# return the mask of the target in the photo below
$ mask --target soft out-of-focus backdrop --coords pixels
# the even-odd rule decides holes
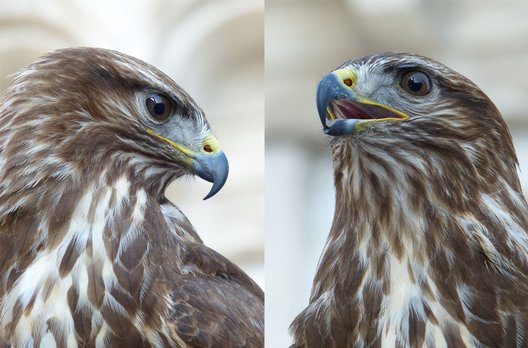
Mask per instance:
[[[286,329],[293,318],[307,303],[314,271],[331,223],[334,202],[330,158],[315,108],[314,94],[319,78],[346,59],[380,51],[409,51],[431,56],[469,77],[489,95],[503,113],[511,129],[521,165],[521,179],[528,192],[528,116],[525,111],[528,90],[528,1],[362,0],[265,0],[266,28],[265,92],[264,87],[264,0],[115,0],[51,0],[43,1],[19,0],[0,2],[0,93],[4,90],[9,80],[5,78],[46,51],[69,46],[96,46],[116,49],[150,62],[168,74],[190,93],[204,109],[229,157],[231,166],[230,178],[224,189],[210,201],[201,200],[211,186],[200,180],[184,180],[171,185],[168,195],[189,217],[206,243],[238,263],[262,285],[264,281],[263,257],[264,253],[264,105],[266,113],[266,347],[286,347],[291,341]]]
[[[208,201],[201,201],[210,188],[210,184],[198,179],[187,179],[171,184],[166,195],[180,207],[189,218],[206,244],[220,252],[241,266],[262,286],[264,282],[264,231],[263,227],[264,213],[264,35],[264,0],[226,0],[222,1],[188,0],[119,0],[115,1],[95,0],[53,0],[47,1],[18,0],[0,2],[0,96],[4,91],[9,80],[6,76],[12,74],[44,52],[71,46],[94,46],[115,49],[142,59],[158,67],[188,91],[204,110],[230,161],[230,177],[221,192]]]
[[[514,1],[370,0],[332,1],[327,0],[266,0],[266,279],[266,347],[286,347],[292,342],[286,329],[294,316],[307,305],[312,278],[331,223],[334,203],[333,181],[329,153],[315,106],[315,89],[320,78],[342,62],[351,58],[382,51],[410,51],[433,57],[470,78],[488,94],[502,112],[511,129],[520,162],[524,192],[528,191],[528,44],[528,1]]]

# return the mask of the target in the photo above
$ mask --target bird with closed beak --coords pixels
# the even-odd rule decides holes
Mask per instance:
[[[207,199],[219,192],[228,177],[228,162],[202,111],[188,94],[168,77],[154,67],[140,60],[112,50],[92,48],[68,48],[47,54],[16,74],[0,104],[0,343],[12,347],[263,347],[263,292],[241,269],[220,254],[205,246],[187,218],[164,194],[168,183],[184,176],[195,175],[213,183]]]

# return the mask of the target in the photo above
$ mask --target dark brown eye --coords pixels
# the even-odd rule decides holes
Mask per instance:
[[[417,96],[423,96],[429,94],[431,90],[431,84],[429,76],[424,73],[420,71],[411,71],[404,74],[400,82],[400,86],[406,91],[411,94]]]
[[[159,93],[150,93],[147,97],[146,101],[146,105],[147,109],[152,117],[155,121],[162,122],[168,119],[168,118],[172,113],[172,105],[169,99],[165,96]]]

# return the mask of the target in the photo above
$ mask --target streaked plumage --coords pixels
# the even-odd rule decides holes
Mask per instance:
[[[227,163],[201,110],[181,88],[157,69],[139,60],[114,51],[90,48],[58,50],[46,55],[16,75],[0,105],[0,341],[18,347],[263,347],[263,292],[243,271],[227,259],[204,245],[188,220],[164,195],[166,185],[179,177],[194,173],[214,183],[213,194],[220,189],[227,175]]]
[[[333,223],[314,281],[309,305],[292,323],[294,347],[527,347],[528,343],[528,209],[517,174],[518,165],[510,134],[500,113],[484,93],[469,80],[441,64],[427,58],[404,53],[387,53],[351,60],[323,79],[318,89],[318,108],[326,133],[334,135],[330,140],[335,173],[336,207]],[[429,82],[430,89],[422,89]]]

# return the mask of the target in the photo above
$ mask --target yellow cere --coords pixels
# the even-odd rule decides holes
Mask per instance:
[[[207,135],[204,140],[203,144],[202,151],[207,153],[210,154],[214,154],[220,151],[220,145],[217,139],[212,135]]]
[[[172,141],[169,139],[158,134],[151,129],[147,129],[147,132],[166,142],[184,154],[189,158],[189,163],[191,163],[193,158],[196,157],[196,153],[192,150],[182,145]],[[220,151],[220,145],[217,139],[212,135],[208,135],[204,138],[203,145],[201,151],[204,153],[212,155]]]
[[[342,83],[347,87],[353,89],[357,79],[357,75],[355,71],[349,68],[343,68],[345,69],[340,69],[333,72],[337,77],[341,83]]]

